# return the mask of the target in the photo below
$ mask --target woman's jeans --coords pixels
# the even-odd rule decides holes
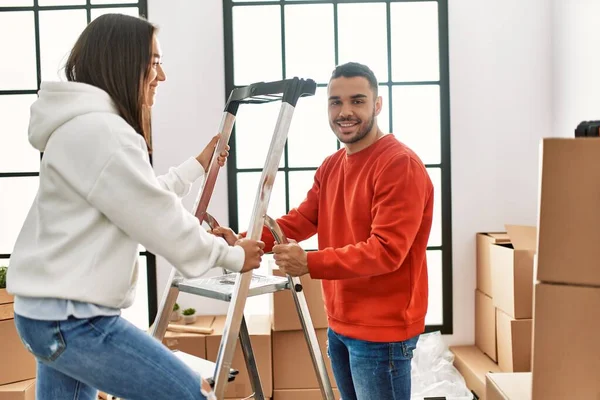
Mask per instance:
[[[328,351],[337,385],[343,400],[411,400],[411,362],[418,340],[419,336],[400,342],[371,342],[354,339],[338,334],[330,328],[328,332]]]
[[[35,320],[15,315],[15,323],[19,334],[25,346],[37,359],[36,400],[96,400],[98,390],[129,400],[170,400],[174,399],[185,400],[212,399],[214,395],[206,382],[201,390],[201,378],[176,357],[160,342],[119,316],[103,316],[87,319],[70,318],[64,321],[47,321]]]

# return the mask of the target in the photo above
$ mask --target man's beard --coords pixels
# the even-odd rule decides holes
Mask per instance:
[[[340,142],[347,144],[352,144],[357,142],[363,139],[372,129],[374,125],[375,121],[375,111],[373,111],[372,115],[369,120],[367,124],[354,136],[344,140],[343,134],[337,135]],[[335,124],[346,121],[354,121],[350,119],[339,119],[335,121]],[[362,121],[358,122],[362,124]]]

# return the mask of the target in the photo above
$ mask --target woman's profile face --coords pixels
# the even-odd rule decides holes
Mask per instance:
[[[145,105],[151,107],[154,103],[157,90],[159,83],[166,80],[166,75],[162,67],[162,60],[161,62],[162,54],[160,44],[156,35],[153,36],[152,44],[151,63],[147,80],[144,86],[145,100]]]

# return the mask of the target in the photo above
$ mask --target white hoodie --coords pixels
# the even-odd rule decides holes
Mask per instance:
[[[222,239],[207,233],[192,214],[184,208],[179,198],[189,192],[192,183],[205,173],[194,157],[162,177],[156,177],[150,163],[144,139],[120,117],[109,95],[101,89],[86,84],[70,82],[43,82],[38,99],[32,106],[29,133],[30,144],[44,153],[40,168],[40,186],[12,253],[7,279],[7,291],[18,296],[69,299],[115,308],[126,308],[133,302],[137,277],[138,244],[166,259],[188,278],[200,276],[216,265],[239,273],[244,261],[244,252],[240,246],[231,247]]]

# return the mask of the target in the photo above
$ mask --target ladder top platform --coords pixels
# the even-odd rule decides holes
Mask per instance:
[[[200,278],[180,281],[177,285],[180,291],[193,294],[224,301],[230,301],[233,295],[237,274],[226,274],[224,275],[207,278]],[[253,274],[248,295],[250,297],[285,290],[289,288],[289,282],[286,277],[272,276]]]

